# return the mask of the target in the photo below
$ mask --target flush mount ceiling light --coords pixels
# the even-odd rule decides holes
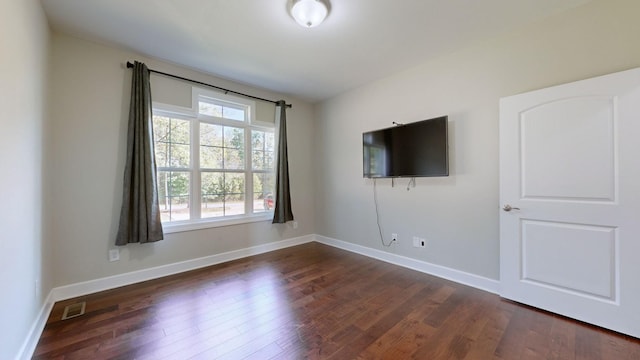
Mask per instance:
[[[320,24],[325,18],[328,12],[327,6],[320,0],[298,0],[293,5],[291,9],[291,14],[298,24],[304,27],[314,27]]]

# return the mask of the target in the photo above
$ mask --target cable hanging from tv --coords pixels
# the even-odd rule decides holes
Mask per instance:
[[[411,177],[407,185],[406,191],[410,191],[410,188],[415,188],[416,186],[416,179],[415,177]],[[392,188],[395,187],[395,178],[392,177],[391,180],[391,186]],[[375,182],[375,180],[377,178],[373,178]]]
[[[406,191],[410,191],[410,187],[411,187],[415,188],[416,184],[416,182],[415,177],[412,177],[409,181],[407,185]]]
[[[378,207],[378,203],[376,185],[376,178],[374,178],[373,181],[373,196],[375,208],[376,217],[376,221],[379,232],[380,240],[384,248],[385,247],[389,247],[393,244],[393,240],[388,244],[387,245],[384,241],[383,232],[380,222],[380,217]]]

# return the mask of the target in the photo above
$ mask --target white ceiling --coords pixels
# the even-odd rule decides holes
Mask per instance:
[[[295,96],[311,101],[319,101],[418,64],[476,41],[516,29],[522,25],[586,3],[592,0],[331,0],[329,15],[322,25],[309,29],[301,27],[291,18],[287,10],[291,0],[41,0],[52,29],[82,38],[113,44],[151,56],[221,77]]]

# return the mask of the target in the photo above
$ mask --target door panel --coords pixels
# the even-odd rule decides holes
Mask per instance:
[[[501,296],[634,336],[640,337],[640,223],[640,68],[504,98],[500,102],[500,206],[510,205],[511,211],[500,211]]]
[[[615,302],[617,258],[615,252],[616,233],[614,228],[598,226],[540,221],[522,220],[522,280],[548,285],[562,291],[573,292],[578,295],[594,296]],[[576,251],[579,247],[583,251]]]
[[[522,112],[520,118],[521,124],[522,184],[523,198],[540,198],[566,200],[578,200],[613,201],[615,164],[614,153],[615,146],[614,131],[614,101],[610,98],[579,97],[543,104]]]

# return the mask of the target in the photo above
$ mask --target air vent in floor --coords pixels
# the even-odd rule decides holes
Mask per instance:
[[[65,307],[63,315],[61,320],[64,320],[72,318],[83,315],[85,311],[86,302],[82,302],[70,305],[69,305]]]

